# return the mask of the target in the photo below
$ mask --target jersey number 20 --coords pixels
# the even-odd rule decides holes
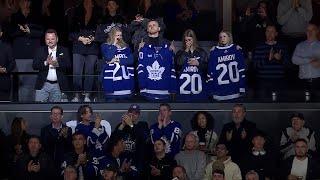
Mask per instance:
[[[233,61],[228,64],[229,65],[225,64],[219,64],[216,66],[216,70],[219,71],[222,69],[222,71],[218,77],[218,84],[221,85],[229,84],[231,80],[232,83],[239,82],[239,71],[237,65],[238,67],[238,62],[234,61]],[[228,73],[229,78],[224,76],[228,75],[227,74]]]
[[[200,94],[202,91],[202,80],[200,75],[198,74],[188,75],[190,74],[181,74],[180,79],[186,79],[180,87],[180,94]],[[186,89],[186,88],[189,84],[191,85],[191,89]]]

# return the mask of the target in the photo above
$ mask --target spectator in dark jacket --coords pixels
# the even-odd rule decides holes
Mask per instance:
[[[80,102],[80,93],[85,90],[85,95],[84,102],[91,102],[90,93],[93,89],[94,76],[94,70],[96,62],[98,58],[99,50],[99,45],[95,39],[95,33],[97,25],[101,11],[96,4],[94,0],[84,0],[76,9],[75,15],[73,23],[73,28],[69,38],[73,43],[73,74],[75,75],[73,80],[74,86],[74,90],[76,91],[75,96],[72,101],[75,102]],[[84,78],[84,86],[82,80]],[[83,75],[89,75],[84,77],[83,76]]]
[[[55,180],[55,176],[54,175],[55,171],[54,168],[54,164],[51,159],[48,155],[40,151],[41,147],[40,138],[37,136],[32,135],[34,136],[31,136],[28,142],[28,148],[29,152],[22,156],[17,162],[15,169],[14,168],[15,175],[14,179],[19,180]]]
[[[56,168],[58,170],[63,160],[65,153],[69,152],[71,149],[71,141],[72,137],[71,136],[72,132],[71,128],[68,127],[63,124],[62,123],[63,114],[63,110],[61,107],[57,106],[53,106],[51,109],[51,116],[50,114],[51,123],[41,129],[41,136],[42,144],[43,148],[53,160]]]
[[[0,26],[0,84],[2,84],[0,87],[0,100],[10,100],[11,82],[10,75],[11,71],[13,71],[16,65],[13,55],[12,49],[11,46],[3,41],[2,40],[3,31],[1,25]]]
[[[319,170],[319,164],[316,164],[316,160],[311,157],[308,157],[307,154],[308,148],[308,144],[306,140],[304,139],[297,139],[295,142],[295,155],[290,157],[286,160],[283,163],[281,171],[282,175],[281,179],[290,179],[288,180],[294,179],[311,180],[316,179],[320,177]]]
[[[246,121],[245,115],[246,117],[246,109],[244,105],[242,104],[235,104],[232,111],[233,121],[224,125],[220,136],[219,142],[222,143],[226,144],[229,148],[231,155],[232,159],[235,163],[240,164],[241,158],[245,155],[248,150],[250,146],[250,141],[256,128],[256,124],[247,120]]]

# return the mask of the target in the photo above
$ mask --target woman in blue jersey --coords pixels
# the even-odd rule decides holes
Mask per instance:
[[[205,77],[207,65],[207,53],[203,49],[198,46],[196,35],[194,31],[189,29],[184,32],[182,39],[183,45],[183,49],[178,51],[175,57],[176,65],[176,69],[179,75],[179,94],[177,97],[177,101],[196,101],[208,99],[205,93]]]
[[[105,64],[102,73],[103,83],[103,87],[107,102],[111,99],[121,99],[130,97],[133,92],[134,86],[134,75],[133,60],[133,56],[129,47],[124,41],[122,37],[122,32],[120,28],[114,27],[110,32],[108,37],[107,42],[101,45],[101,49],[102,55],[105,61]]]
[[[219,44],[211,49],[208,67],[208,84],[209,92],[212,96],[214,100],[219,100],[217,101],[225,100],[229,100],[233,99],[238,98],[245,92],[245,64],[243,54],[240,47],[234,44],[233,43],[232,34],[227,31],[221,31],[219,35]]]

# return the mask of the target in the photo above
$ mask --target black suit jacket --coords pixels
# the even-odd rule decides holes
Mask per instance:
[[[15,69],[16,64],[12,54],[12,50],[11,46],[7,44],[0,40],[0,65],[1,67],[5,67],[8,73],[0,74],[0,82],[1,86],[0,87],[0,91],[9,91],[11,87],[11,85],[10,72]]]
[[[67,70],[71,67],[70,58],[69,53],[67,49],[63,47],[58,45],[57,47],[57,51],[56,55],[59,66],[59,67],[56,68],[57,78],[61,91],[65,91],[69,89],[68,85],[68,81],[66,75]],[[44,61],[46,61],[49,54],[48,52],[48,48],[49,47],[46,46],[39,48],[37,52],[33,61],[33,69],[35,70],[39,70],[39,72],[35,87],[35,89],[39,90],[42,89],[47,77],[49,69],[49,65],[45,66]]]

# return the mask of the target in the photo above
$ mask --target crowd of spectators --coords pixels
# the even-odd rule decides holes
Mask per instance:
[[[14,59],[34,58],[33,69],[40,71],[36,86],[36,94],[35,101],[40,102],[52,101],[59,102],[64,92],[73,92],[68,94],[68,100],[74,102],[82,101],[87,102],[93,101],[96,95],[92,92],[103,90],[107,101],[112,101],[125,94],[139,94],[148,99],[157,99],[184,100],[185,95],[192,95],[192,101],[203,99],[227,100],[245,96],[247,86],[254,88],[254,97],[259,98],[272,96],[284,97],[283,89],[288,90],[291,82],[301,83],[300,90],[304,90],[306,95],[316,97],[319,83],[319,23],[313,11],[320,2],[308,0],[254,1],[237,3],[232,33],[226,32],[227,40],[223,40],[220,33],[218,45],[212,48],[210,54],[200,47],[197,41],[198,28],[195,24],[201,12],[198,8],[196,1],[186,0],[167,1],[161,0],[142,0],[138,2],[129,2],[114,0],[103,1],[87,0],[80,1],[74,4],[68,2],[47,0],[40,2],[33,0],[20,0],[18,1],[6,1],[1,7],[7,7],[8,11],[7,16],[1,20],[1,57],[1,80],[5,83],[10,84],[9,74],[15,67]],[[151,78],[150,72],[145,65],[156,69],[159,76],[169,76],[168,68],[172,70],[171,77],[160,77],[167,83],[165,88],[154,87],[138,72],[149,73],[148,78]],[[236,56],[233,63],[215,64],[215,56],[221,56],[223,48],[229,48]],[[229,83],[237,83],[230,88],[240,88],[239,92],[229,92],[228,97],[220,93],[212,83],[218,80],[219,85]],[[146,63],[145,57],[140,54],[153,52],[157,55],[146,61],[153,62],[157,58],[174,59],[171,66],[167,64]],[[8,99],[10,90],[9,85],[2,89],[3,99]],[[166,40],[180,40],[182,36],[182,49],[177,49],[175,42]],[[161,97],[150,95],[150,91],[161,91]],[[110,88],[108,76],[112,76],[114,85]],[[197,74],[185,68],[196,68]],[[159,77],[152,80],[160,86]],[[46,46],[40,47],[44,36]],[[127,80],[125,89],[120,82]],[[121,86],[121,89],[114,89],[115,86]],[[165,68],[164,73],[160,73],[163,67]],[[160,53],[159,49],[167,49]],[[234,43],[240,45],[231,47]],[[72,75],[71,79],[65,76]],[[249,84],[244,83],[248,79]],[[64,12],[63,7],[67,7]]]
[[[319,148],[315,136],[315,130],[305,125],[306,120],[303,114],[295,112],[289,117],[290,125],[283,129],[280,142],[276,142],[270,135],[260,130],[255,123],[246,118],[246,107],[242,104],[234,104],[232,111],[232,117],[231,121],[223,125],[221,133],[217,134],[215,130],[215,121],[210,112],[196,112],[190,121],[193,130],[189,131],[178,122],[172,119],[172,107],[168,104],[164,103],[159,106],[157,122],[150,126],[143,119],[139,105],[133,103],[121,117],[121,122],[114,128],[112,132],[108,132],[111,127],[109,123],[103,123],[101,115],[94,113],[91,107],[87,105],[80,106],[77,115],[78,119],[74,128],[73,120],[63,123],[63,109],[58,106],[51,107],[50,122],[42,128],[40,136],[35,135],[28,130],[27,121],[21,117],[17,117],[12,121],[11,132],[6,136],[1,132],[1,166],[4,171],[0,171],[1,179],[62,179],[69,180],[104,179],[113,180],[117,179],[140,180],[156,179],[167,180],[255,180],[261,179],[266,180],[315,180],[320,178],[320,169]]]

